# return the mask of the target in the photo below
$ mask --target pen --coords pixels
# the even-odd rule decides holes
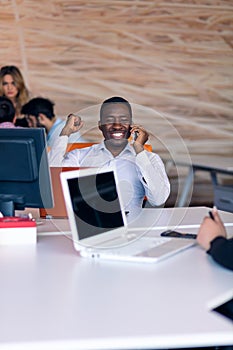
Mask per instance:
[[[214,217],[211,211],[209,211],[209,215],[212,220],[214,220]]]

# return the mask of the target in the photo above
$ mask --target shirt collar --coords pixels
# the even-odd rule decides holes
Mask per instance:
[[[131,144],[128,141],[128,143],[121,153],[120,154],[130,153],[134,155],[135,155],[135,151]],[[105,145],[104,141],[103,141],[99,144],[99,148],[100,150],[102,149],[109,152]]]

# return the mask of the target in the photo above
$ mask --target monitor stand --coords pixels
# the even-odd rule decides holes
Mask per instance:
[[[15,216],[15,209],[22,210],[24,209],[24,196],[15,196],[11,194],[10,195],[4,194],[0,194],[0,212],[1,212],[3,216]]]

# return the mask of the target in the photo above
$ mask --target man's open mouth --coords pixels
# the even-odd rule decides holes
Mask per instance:
[[[125,132],[112,132],[111,135],[112,138],[115,139],[120,139],[125,138]]]

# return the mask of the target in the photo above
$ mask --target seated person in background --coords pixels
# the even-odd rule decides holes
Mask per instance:
[[[54,140],[58,137],[66,122],[55,116],[54,109],[54,103],[48,99],[40,97],[32,99],[21,108],[21,113],[25,115],[28,121],[29,127],[43,127],[46,129],[47,137],[47,144],[50,148],[53,147]],[[68,139],[70,143],[75,142],[84,142],[79,133],[78,133]]]
[[[15,109],[12,102],[7,98],[3,96],[0,96],[0,128],[15,128],[16,115],[15,114]]]
[[[223,266],[229,269],[233,270],[233,238],[229,239],[226,238],[226,231],[223,223],[216,209],[215,208],[212,212],[214,220],[209,217],[205,217],[200,227],[197,237],[197,241],[207,252],[207,253],[211,255],[214,260]]]
[[[15,109],[15,113],[17,118],[15,122],[16,126],[28,127],[27,121],[21,114],[21,109],[22,105],[26,103],[29,99],[29,92],[26,86],[22,75],[19,69],[15,66],[3,66],[0,71],[0,96],[4,96],[10,99],[13,104]]]
[[[54,166],[81,167],[102,167],[106,168],[115,166],[118,178],[125,211],[136,213],[142,206],[144,195],[152,206],[161,206],[167,199],[170,192],[170,184],[163,164],[160,158],[157,154],[144,150],[144,145],[148,139],[148,133],[141,125],[132,125],[132,111],[131,106],[128,101],[121,97],[113,97],[103,102],[100,109],[100,115],[99,128],[104,137],[103,142],[86,148],[74,150],[65,154],[68,137],[82,127],[83,123],[80,118],[71,114],[68,116],[66,124],[61,133],[54,148],[50,150],[49,157],[50,165]],[[133,133],[137,133],[137,138],[133,145],[129,144],[128,139]]]

